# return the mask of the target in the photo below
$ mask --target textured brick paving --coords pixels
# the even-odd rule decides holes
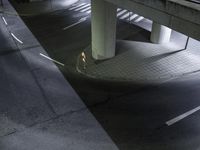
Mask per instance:
[[[124,80],[140,82],[163,82],[163,81],[200,70],[200,55],[194,50],[199,48],[195,44],[186,50],[171,43],[163,45],[158,45],[149,43],[128,41],[119,41],[117,45],[117,53],[115,57],[111,59],[103,61],[94,61],[91,57],[91,52],[89,47],[86,51],[87,59],[87,63],[85,69],[83,62],[80,60],[78,63],[78,70],[82,73],[91,77],[110,80]]]

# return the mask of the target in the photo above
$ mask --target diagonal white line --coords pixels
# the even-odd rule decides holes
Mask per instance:
[[[133,22],[136,22],[137,23],[143,20],[145,18],[141,16],[142,17],[140,17]]]
[[[124,19],[128,17],[129,16],[129,12],[127,12],[127,13],[120,17],[120,19]]]
[[[87,14],[91,13],[91,10],[90,10],[86,12]]]
[[[63,30],[66,30],[79,24],[87,20],[87,17],[83,17],[85,18],[82,18],[77,22],[68,26],[63,28]]]
[[[69,8],[69,10],[72,10],[82,6],[86,4],[87,3],[82,3],[73,7]]]
[[[200,110],[200,106],[197,107],[185,113],[170,120],[165,123],[169,126],[170,126],[178,122],[179,121],[180,121],[185,118],[194,113]]]
[[[83,6],[76,9],[74,10],[76,11],[80,11],[80,10],[85,8],[91,5],[89,4],[87,4]]]
[[[117,12],[118,12],[123,9],[119,8],[118,7]]]
[[[84,12],[90,10],[91,8],[91,6],[89,6],[86,8],[81,10],[80,12]]]
[[[41,53],[40,52],[40,56],[41,56],[56,63],[62,66],[66,66],[64,64],[49,57]]]
[[[8,24],[5,18],[3,16],[2,18],[4,22],[6,26],[7,24],[8,26]]]
[[[12,33],[11,32],[12,37],[21,44],[23,44],[23,42],[19,39]]]
[[[127,10],[124,10],[120,11],[118,14],[117,12],[117,17],[118,17],[126,12],[127,12]]]
[[[137,17],[138,15],[139,14],[135,14],[130,17],[130,21],[131,21]]]

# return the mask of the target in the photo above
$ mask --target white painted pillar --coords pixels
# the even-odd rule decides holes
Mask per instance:
[[[161,44],[170,42],[170,39],[172,30],[169,28],[163,25],[161,25],[155,22],[153,22],[151,34],[151,42],[158,44]]]
[[[116,35],[116,23],[117,19],[116,15],[117,11],[117,7],[114,5],[110,3],[103,0],[91,0],[92,8],[92,55],[94,59],[101,60],[110,58],[115,56]]]

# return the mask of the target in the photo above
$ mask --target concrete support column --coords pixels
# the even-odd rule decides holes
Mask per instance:
[[[92,55],[94,59],[101,60],[110,58],[115,56],[116,34],[116,23],[117,19],[116,15],[117,11],[117,7],[114,5],[110,3],[103,0],[93,0],[91,1],[92,7]]]
[[[151,34],[151,40],[150,38],[151,42],[158,44],[161,44],[169,42],[170,40],[172,30],[169,28],[165,26],[159,24],[155,22],[153,22]]]

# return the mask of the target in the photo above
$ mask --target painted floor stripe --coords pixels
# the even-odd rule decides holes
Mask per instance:
[[[126,12],[127,12],[127,10],[124,10],[120,11],[118,14],[117,12],[117,17],[118,17]]]
[[[130,17],[128,16],[130,15],[128,11],[127,13],[120,17],[120,19],[126,19],[124,18]]]
[[[200,106],[198,107],[197,107],[179,116],[174,118],[175,119],[172,119],[166,122],[167,125],[170,126],[176,123],[189,116],[190,115],[191,115],[196,112],[200,110]]]
[[[91,10],[90,10],[85,13],[89,14],[91,13]]]
[[[73,24],[63,28],[63,30],[66,30],[79,24],[87,20],[87,17],[83,17],[85,18],[82,18],[77,22]]]
[[[89,6],[86,8],[81,10],[80,12],[84,12],[90,10],[91,8],[91,6]]]
[[[90,6],[90,4],[86,4],[86,5],[80,7],[76,9],[75,10],[75,11],[79,11],[89,6]]]
[[[131,21],[137,17],[138,17],[138,14],[135,14],[130,17],[130,21]]]
[[[40,56],[41,56],[56,63],[62,66],[66,66],[64,64],[49,57],[41,53],[40,52]]]
[[[11,36],[17,41],[21,44],[23,44],[23,42],[19,39],[12,33],[11,32]]]
[[[7,24],[8,26],[8,24],[5,18],[3,16],[2,18],[4,22],[6,26]]]
[[[121,8],[117,8],[117,17],[122,20],[131,21],[135,19],[135,21],[133,22],[137,23],[143,20],[145,18],[141,16],[140,16],[137,14],[133,14],[133,12],[127,12],[129,11]],[[91,12],[91,4],[89,3],[82,3],[78,5],[76,5],[68,10],[71,10],[78,11],[82,13],[85,13],[90,14]],[[82,22],[83,21],[79,21],[79,22],[73,24],[67,27],[63,28],[63,30],[65,30],[78,24]]]
[[[87,3],[82,3],[73,7],[69,8],[69,10],[72,10],[82,6],[86,4]]]
[[[118,12],[122,10],[121,8],[118,8],[117,11]]]
[[[137,23],[143,20],[145,18],[141,16],[142,17],[140,17],[133,22],[136,22]]]

